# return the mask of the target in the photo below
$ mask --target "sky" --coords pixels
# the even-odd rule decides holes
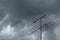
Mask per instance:
[[[30,26],[29,25],[39,18],[43,15],[48,15],[46,16],[49,18],[44,19],[43,17],[42,21],[43,20],[42,24],[45,23],[46,23],[47,19],[49,20],[47,21],[52,22],[50,23],[45,27],[43,27],[42,40],[60,40],[60,30],[59,32],[60,26],[60,0],[0,0],[0,40],[40,40],[40,30],[38,30],[32,34],[31,35],[27,35],[29,34],[41,26],[38,25],[40,25],[40,21],[39,21],[36,23]]]

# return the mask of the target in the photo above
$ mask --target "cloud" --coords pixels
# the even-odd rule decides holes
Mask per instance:
[[[3,27],[3,28],[0,32],[0,37],[3,36],[1,37],[6,38],[6,36],[8,40],[9,39],[15,36],[16,34],[14,27],[11,27],[11,25],[7,25],[7,27]]]
[[[25,38],[27,38],[29,40],[36,40],[37,38],[37,36],[33,34],[31,35],[26,35]]]
[[[38,28],[36,26],[32,26],[32,28],[29,27],[29,28],[25,26],[26,25],[30,24],[30,23],[32,23],[33,21],[36,20],[38,17],[37,16],[41,17],[39,15],[47,14],[52,19],[52,22],[54,22],[55,25],[55,27],[56,25],[60,24],[60,22],[59,21],[60,19],[59,19],[59,16],[56,19],[54,17],[56,17],[56,15],[60,15],[58,13],[60,11],[60,7],[59,6],[60,6],[60,1],[59,0],[0,0],[0,19],[2,20],[0,21],[0,28],[1,28],[1,32],[0,33],[1,33],[1,35],[5,36],[4,35],[10,35],[10,36],[15,33],[14,30],[17,29],[18,35],[15,36],[12,40],[16,39],[15,40],[24,40],[25,38],[23,37],[26,35],[25,33],[31,33],[32,29]],[[33,35],[27,36],[29,39],[35,39],[35,37],[40,35],[34,35],[34,34]],[[49,39],[50,38],[50,32],[47,31],[48,33],[47,34],[48,34],[47,39]],[[12,27],[8,27],[7,25],[11,24]],[[33,18],[33,17],[36,17],[36,18]],[[20,29],[22,28],[22,31]],[[51,29],[48,29],[52,31]],[[51,33],[51,34],[54,34],[54,33]],[[36,25],[39,24],[37,23]],[[28,22],[27,24],[26,22]],[[6,28],[4,26],[6,26]],[[54,29],[54,27],[52,29]],[[8,29],[9,31],[7,31]],[[55,15],[55,14],[57,14]],[[29,20],[27,21],[27,20]],[[25,27],[23,28],[23,27]],[[8,32],[10,32],[8,33]],[[53,36],[55,36],[53,35]],[[15,37],[17,37],[15,38]],[[51,15],[50,15],[51,14]],[[25,20],[26,20],[26,21]],[[56,23],[56,24],[55,23]],[[35,25],[35,24],[34,25]],[[51,25],[50,25],[51,26]],[[46,28],[47,29],[47,28]],[[6,31],[6,32],[5,32]],[[38,33],[37,34],[38,34]],[[58,33],[57,33],[58,34]],[[4,35],[3,35],[4,34]],[[38,40],[38,39],[37,39]],[[51,40],[51,39],[50,40]]]
[[[56,39],[59,40],[60,40],[60,33],[59,28],[60,30],[60,25],[57,25],[54,31],[54,32],[56,35]]]

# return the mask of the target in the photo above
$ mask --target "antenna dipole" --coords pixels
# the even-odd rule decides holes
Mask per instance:
[[[40,29],[40,40],[42,40],[42,18],[45,18],[47,16],[45,15],[42,16],[31,24],[31,25],[28,26],[30,26],[35,23],[40,20],[40,27],[36,29],[36,30],[29,34],[30,35]],[[45,26],[45,25],[44,24],[44,26]]]

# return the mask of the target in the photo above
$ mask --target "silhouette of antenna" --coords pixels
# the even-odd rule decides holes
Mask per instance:
[[[40,29],[40,40],[42,40],[42,23],[41,25],[42,21],[41,19],[46,17],[46,15],[44,15],[42,16],[31,24],[28,26],[30,26],[40,20],[40,27],[35,30],[29,34],[27,35],[30,35]],[[46,26],[48,24],[43,25]]]
[[[29,34],[27,35],[30,35],[37,31],[40,30],[40,40],[42,40],[42,28],[48,25],[48,24],[52,22],[49,21],[50,19],[47,17],[47,15],[43,15],[43,16],[41,16],[40,18],[33,22],[32,24],[28,25],[30,26],[37,22],[37,21],[40,21],[40,27],[35,30]],[[44,24],[44,25],[42,25],[43,22],[42,21],[43,18],[46,19],[46,21],[48,21],[49,22]],[[48,18],[49,20],[47,20]],[[47,18],[47,19],[46,19]]]
[[[31,26],[32,25],[43,18],[47,16],[45,15],[42,16],[38,19],[29,25],[27,26]]]

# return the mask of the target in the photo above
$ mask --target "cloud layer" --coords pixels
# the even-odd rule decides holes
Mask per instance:
[[[39,28],[39,21],[35,24],[31,25],[33,26],[27,26],[30,24],[34,21],[39,18],[43,15],[45,14],[50,18],[53,25],[49,24],[48,26],[52,28],[47,29],[49,28],[44,28],[46,29],[44,33],[43,31],[43,37],[45,35],[44,39],[42,40],[56,40],[55,38],[57,38],[57,40],[60,40],[59,39],[60,35],[59,37],[59,32],[60,18],[60,1],[58,0],[0,0],[0,40],[9,40],[7,39],[12,40],[40,40],[40,34],[39,36],[40,32],[39,30],[31,35],[27,35],[29,34],[37,28]],[[49,38],[53,36],[53,37],[56,35],[57,35],[57,37],[53,38]]]

